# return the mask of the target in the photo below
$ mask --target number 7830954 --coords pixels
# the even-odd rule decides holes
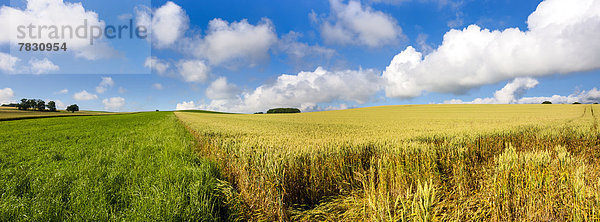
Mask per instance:
[[[19,47],[20,45],[19,51],[58,51],[62,50],[63,51],[67,51],[67,47],[66,43],[62,42],[64,43],[18,43]]]

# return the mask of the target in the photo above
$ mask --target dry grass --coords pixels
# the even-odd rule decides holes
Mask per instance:
[[[600,136],[597,126],[597,105],[424,105],[420,106],[393,106],[313,113],[269,115],[234,115],[191,113],[175,113],[193,131],[202,145],[199,151],[220,163],[223,174],[234,188],[234,196],[243,202],[239,206],[249,220],[298,220],[302,221],[323,220],[331,221],[350,220],[394,221],[403,220],[423,221],[442,220],[598,220],[600,207],[600,167],[597,162],[600,157]]]

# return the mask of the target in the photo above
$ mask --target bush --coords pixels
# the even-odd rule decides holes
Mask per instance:
[[[542,104],[551,104],[553,103],[549,101],[546,101],[542,102]]]
[[[575,102],[572,104],[582,104],[579,102]]]
[[[301,111],[299,109],[295,108],[275,108],[273,109],[269,109],[267,112],[267,114],[284,113],[301,113]]]
[[[253,113],[256,114],[265,114],[262,112],[255,112],[257,113]]]

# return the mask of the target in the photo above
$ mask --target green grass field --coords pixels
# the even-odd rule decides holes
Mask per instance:
[[[376,107],[324,112],[292,114],[236,115],[201,111],[165,112],[0,121],[0,221],[224,221],[236,220],[247,221],[522,221],[587,221],[600,219],[600,132],[598,128],[598,105],[411,105]]]
[[[219,172],[213,164],[200,158],[193,152],[196,142],[171,112],[152,112],[136,114],[83,117],[49,118],[0,122],[0,221],[168,221],[177,220],[208,221],[227,219],[229,214],[217,192]]]
[[[600,150],[600,137],[597,117],[598,105],[416,105],[377,107],[313,113],[262,115],[230,115],[177,112],[177,116],[191,128],[202,145],[201,153],[220,163],[223,175],[235,187],[246,207],[246,216],[252,220],[352,221],[361,220],[385,221],[478,220],[504,221],[509,220],[600,220]]]

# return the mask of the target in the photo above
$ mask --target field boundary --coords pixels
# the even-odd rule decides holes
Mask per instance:
[[[135,114],[142,113],[140,112],[135,112],[131,113],[124,113],[104,114],[97,114],[99,115],[89,114],[74,115],[72,114],[62,115],[58,115],[38,116],[27,116],[8,118],[0,118],[0,122],[7,121],[14,121],[18,120],[35,119],[51,118],[66,117],[81,117],[100,116],[107,116],[118,115]]]

